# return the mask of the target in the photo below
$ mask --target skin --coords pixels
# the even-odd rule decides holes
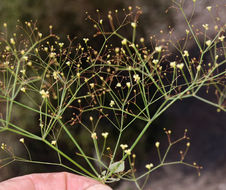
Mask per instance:
[[[107,186],[102,184],[99,182],[89,178],[65,172],[60,172],[62,173],[52,173],[32,174],[14,178],[4,181],[0,183],[0,190],[96,190],[111,190],[111,188]]]

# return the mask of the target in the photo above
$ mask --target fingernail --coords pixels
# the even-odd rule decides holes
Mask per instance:
[[[95,184],[97,185],[94,185],[90,187],[87,189],[85,190],[113,190],[111,188],[105,185],[99,184]]]

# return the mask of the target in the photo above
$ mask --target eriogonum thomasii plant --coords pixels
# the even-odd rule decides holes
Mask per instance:
[[[27,158],[18,156],[4,142],[1,146],[1,160],[6,165],[14,161],[61,166],[75,173],[91,177],[104,183],[112,183],[122,179],[135,182],[137,189],[143,189],[150,173],[158,168],[166,165],[181,164],[200,169],[199,165],[186,163],[185,158],[190,145],[186,129],[181,138],[173,141],[170,130],[165,129],[169,144],[164,154],[161,154],[161,143],[156,141],[155,146],[159,159],[159,164],[155,165],[149,161],[143,161],[146,172],[140,175],[136,174],[135,161],[136,156],[134,149],[148,129],[152,127],[153,122],[173,104],[186,98],[195,98],[216,107],[217,111],[225,111],[225,59],[226,55],[225,46],[225,24],[193,26],[191,17],[187,17],[183,10],[183,2],[173,1],[173,8],[180,10],[187,24],[183,40],[175,40],[173,34],[173,28],[169,28],[168,39],[159,39],[155,37],[137,39],[136,35],[139,24],[138,17],[141,13],[140,8],[124,10],[125,16],[123,20],[113,18],[119,11],[109,12],[107,20],[88,17],[94,24],[96,32],[93,39],[83,38],[82,43],[77,43],[68,36],[68,43],[63,43],[59,37],[52,33],[54,27],[50,26],[50,34],[46,36],[42,34],[34,23],[26,22],[24,27],[18,27],[18,31],[12,35],[7,34],[7,23],[3,24],[1,36],[0,67],[0,133],[12,132],[18,135],[19,142],[23,144],[28,154]],[[27,139],[44,144],[56,152],[56,159],[49,161],[39,161],[34,158],[31,149],[32,145],[26,146]],[[167,156],[172,146],[181,141],[185,141],[185,149],[180,152],[179,159],[173,162],[167,162]],[[193,41],[198,52],[195,56],[187,47],[187,41]],[[103,41],[102,46],[98,49],[89,44],[97,39]],[[139,124],[139,131],[133,134],[128,141],[126,134],[134,129]],[[215,27],[216,33],[209,36],[208,27]],[[73,154],[66,151],[65,146],[73,147]],[[130,31],[130,36],[123,35],[123,29]],[[216,99],[208,98],[208,93],[213,93]],[[211,7],[207,7],[207,11],[211,11]],[[156,110],[151,109],[158,106]],[[29,125],[23,122],[28,121]]]

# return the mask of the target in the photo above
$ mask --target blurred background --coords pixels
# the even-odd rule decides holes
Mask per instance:
[[[146,189],[160,190],[164,189],[171,190],[177,190],[181,189],[190,190],[200,189],[213,190],[226,190],[226,118],[225,113],[217,112],[215,108],[193,99],[189,99],[185,101],[176,103],[157,120],[153,128],[148,131],[142,142],[144,146],[138,150],[139,160],[149,160],[155,162],[157,159],[153,155],[155,141],[161,141],[167,143],[162,129],[165,127],[172,130],[175,138],[182,136],[185,129],[188,129],[188,133],[191,138],[191,147],[187,157],[187,161],[192,163],[195,161],[204,167],[199,178],[195,170],[186,168],[181,166],[173,167],[166,167],[155,172],[151,176],[150,184]],[[143,37],[147,39],[152,35],[160,36],[160,30],[167,31],[169,25],[174,28],[175,39],[180,39],[184,37],[186,26],[183,17],[177,10],[173,9],[171,1],[167,0],[68,0],[0,0],[0,25],[7,21],[9,32],[13,32],[17,23],[31,20],[37,23],[39,30],[43,33],[49,33],[49,25],[53,25],[54,33],[64,38],[67,35],[81,39],[85,37],[91,38],[93,34],[92,27],[92,23],[86,19],[86,11],[96,20],[97,16],[96,10],[99,9],[102,17],[107,19],[108,11],[121,10],[124,8],[139,6],[143,13],[140,17],[138,27],[138,37]],[[222,19],[218,22],[222,25],[226,24],[225,10],[226,2],[223,0],[197,0],[197,8],[192,23],[201,25],[206,24],[210,24],[209,36],[214,35],[214,25],[209,17],[209,13],[206,9],[207,6],[213,6],[213,17],[218,17]],[[43,172],[62,171],[62,168],[29,164],[15,163],[0,169],[0,181],[15,176],[22,175],[33,172]],[[19,151],[24,148],[18,144],[18,137],[7,134],[0,137],[0,142],[7,142],[17,141],[13,146]],[[33,151],[38,153],[41,160],[45,157],[51,158],[52,154],[48,149],[40,150],[38,145],[32,144]],[[123,190],[136,189],[132,184],[123,183],[113,189]],[[192,0],[185,0],[185,12],[189,13],[193,5]],[[138,165],[138,171],[146,170],[144,169],[145,162]],[[198,52],[192,52],[193,46],[191,43],[189,52],[196,54]],[[19,113],[18,118],[22,117],[23,113]],[[30,121],[23,121],[27,126]],[[96,40],[97,46],[101,44]],[[161,39],[165,35],[161,33]],[[172,154],[173,159],[176,154]]]

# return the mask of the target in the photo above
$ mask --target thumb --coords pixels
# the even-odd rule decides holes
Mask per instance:
[[[89,187],[86,189],[84,190],[112,190],[110,187],[102,184],[97,184],[93,185]]]

